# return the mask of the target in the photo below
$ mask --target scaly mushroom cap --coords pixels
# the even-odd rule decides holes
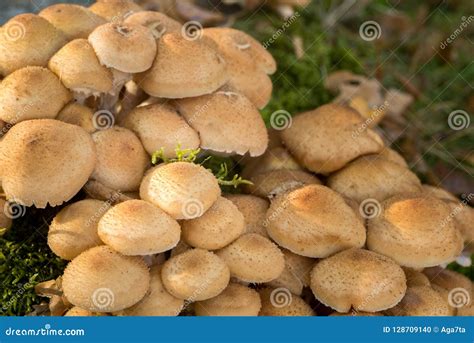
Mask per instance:
[[[291,293],[287,290],[280,288],[273,289],[269,288],[266,288],[259,291],[262,303],[262,307],[258,316],[315,316],[316,314],[308,304],[300,297]]]
[[[64,272],[62,279],[62,285],[64,293],[69,302],[86,310],[100,312],[115,312],[130,307],[140,301],[147,293],[150,282],[150,277],[148,269],[143,258],[124,256],[105,246],[98,246],[90,249],[82,253],[69,263]]]
[[[245,167],[241,174],[246,178],[271,171],[284,169],[287,170],[302,170],[302,168],[294,159],[285,148],[280,146],[278,147],[268,148],[265,153],[261,156],[257,158],[253,158],[248,161],[245,165]]]
[[[140,188],[140,197],[145,200],[159,207],[176,219],[191,219],[199,217],[207,211],[214,203],[220,195],[221,191],[217,180],[212,173],[203,167],[194,163],[182,162],[173,163],[160,165],[147,173],[142,182]]]
[[[297,276],[293,274],[285,263],[285,267],[282,273],[275,279],[269,282],[265,283],[266,286],[273,288],[284,288],[291,292],[291,293],[296,295],[301,296],[303,289],[303,285],[301,281]]]
[[[88,39],[94,50],[101,64],[109,68],[113,68],[125,73],[136,73],[143,72],[149,69],[152,65],[156,55],[156,46],[155,39],[151,31],[147,28],[141,25],[108,23],[97,27],[90,35]]]
[[[194,97],[210,93],[216,90],[228,81],[225,62],[215,49],[204,40],[189,40],[185,38],[179,33],[169,33],[160,38],[157,42],[157,52],[155,60],[151,69],[146,72],[136,76],[137,83],[150,95],[155,97],[172,98],[179,98]]]
[[[144,11],[140,12],[134,13],[127,17],[124,22],[127,24],[131,24],[142,25],[150,29],[157,40],[167,33],[177,33],[181,32],[182,26],[179,22],[173,19],[162,13],[157,12],[153,11]]]
[[[71,102],[62,109],[59,113],[56,119],[63,122],[79,126],[81,127],[89,133],[94,133],[97,129],[94,124],[94,114],[93,110],[86,106],[82,105],[75,102]]]
[[[6,76],[19,69],[29,66],[41,66],[46,67],[49,60],[66,42],[64,34],[45,19],[35,14],[21,14],[12,18],[0,28],[0,75]]]
[[[246,282],[255,282],[257,283],[268,282],[275,279],[283,272],[285,265],[284,257],[278,246],[268,239],[257,234],[250,233],[243,235],[226,247],[215,253],[224,260],[229,267],[232,276]]]
[[[297,254],[309,257],[326,257],[342,250],[354,247],[360,248],[364,245],[366,237],[365,227],[358,219],[353,210],[349,207],[341,196],[327,187],[320,185],[309,185],[278,197],[272,202],[267,213],[267,231],[270,237],[281,246]]]
[[[106,23],[105,19],[97,15],[88,9],[82,6],[71,4],[56,4],[43,9],[38,15],[47,20],[57,28],[63,32],[68,40],[71,40],[79,38],[87,38],[88,36],[96,27]]]
[[[89,10],[108,21],[116,22],[120,22],[124,20],[129,16],[136,12],[142,11],[142,8],[133,1],[131,0],[99,0],[90,6]]]
[[[438,267],[431,267],[423,269],[423,274],[425,274],[429,280],[432,285],[436,285],[440,287],[449,291],[455,288],[461,288],[466,290],[468,294],[472,294],[474,290],[471,280],[465,276],[461,274],[451,270]]]
[[[64,316],[76,316],[83,317],[92,316],[96,316],[98,315],[90,311],[74,306],[65,313]]]
[[[86,131],[77,126],[50,119],[41,119],[37,120],[25,121],[12,127],[2,141],[0,153],[0,158],[3,162],[2,179],[2,185],[7,198],[27,206],[35,205],[36,207],[43,208],[48,204],[55,206],[71,199],[82,187],[87,181],[93,170],[96,163],[96,153],[93,141]]]
[[[302,282],[303,286],[308,287],[310,284],[310,274],[313,267],[315,263],[315,260],[311,258],[295,254],[290,251],[286,249],[282,249],[285,259],[285,263],[287,267],[290,271],[293,274]]]
[[[107,93],[112,90],[113,82],[113,77],[112,72],[101,64],[96,56],[92,47],[86,39],[77,39],[70,42],[60,49],[50,60],[48,66],[60,79],[66,87],[73,91],[80,93],[98,95],[101,93]]]
[[[120,312],[119,315],[128,316],[177,316],[181,311],[184,306],[184,301],[171,295],[164,287],[161,275],[162,265],[158,266],[153,266],[150,270],[150,287],[146,296],[139,302],[133,306]]]
[[[431,286],[431,284],[427,276],[421,272],[411,268],[405,267],[403,267],[404,272],[407,280],[407,285],[408,287],[417,286]]]
[[[450,217],[450,209],[445,203],[438,199],[431,197],[403,196],[395,196],[381,203],[381,213],[373,218],[369,218],[368,222],[367,243],[368,249],[381,253],[392,258],[401,265],[414,268],[421,268],[433,266],[453,261],[461,253],[463,246],[463,239]]]
[[[223,260],[211,252],[201,249],[192,249],[171,258],[164,263],[162,271],[162,280],[164,285],[168,292],[178,298],[193,301],[197,301],[209,299],[214,297],[221,293],[228,285],[230,278],[229,269]]]
[[[378,153],[378,156],[394,163],[396,163],[406,168],[410,168],[405,160],[399,153],[392,149],[388,147],[385,147],[382,151]]]
[[[25,120],[47,118],[54,119],[59,112],[72,98],[71,94],[54,74],[46,68],[40,67],[25,67],[14,72],[6,77],[0,84],[0,119],[9,123],[17,123]]]
[[[327,182],[328,186],[343,195],[360,203],[367,199],[374,199],[381,201],[398,194],[416,193],[421,191],[421,182],[413,172],[397,163],[389,161],[376,155],[369,155],[360,157],[329,177]]]
[[[231,201],[237,208],[242,214],[244,218],[245,228],[244,233],[256,233],[261,235],[264,237],[268,237],[264,223],[269,205],[268,201],[264,199],[252,195],[238,194],[228,194],[224,196]]]
[[[240,236],[245,231],[245,224],[243,215],[231,201],[220,196],[214,203],[201,217],[189,220],[182,221],[182,237],[185,242],[194,247],[210,250],[214,250],[222,248],[229,244]]]
[[[98,225],[98,234],[104,243],[124,255],[152,255],[167,251],[176,246],[179,241],[181,232],[179,224],[170,216],[159,208],[149,203],[142,200],[130,200],[121,203],[115,206],[105,213]]]
[[[72,204],[64,208],[54,217],[49,228],[48,235],[48,245],[55,254],[65,260],[71,260],[83,252],[93,247],[98,246],[103,244],[97,233],[97,225],[101,217],[111,206],[107,203],[102,201],[91,199],[86,199]]]
[[[165,157],[170,158],[175,156],[175,149],[179,143],[181,149],[195,149],[199,148],[200,142],[198,133],[188,125],[172,106],[165,104],[155,104],[138,107],[132,110],[125,118],[121,125],[135,132],[142,142],[149,155],[163,148]]]
[[[0,198],[0,229],[10,229],[12,224],[12,218],[6,214],[5,207],[9,205],[7,203],[4,199]]]
[[[335,104],[328,104],[311,111],[300,114],[293,118],[292,125],[283,131],[281,135],[284,143],[295,158],[304,166],[314,172],[325,174],[338,170],[352,160],[362,155],[380,152],[383,148],[383,141],[376,133],[369,128],[365,128],[362,117],[353,109]]]
[[[97,154],[97,163],[91,178],[115,190],[126,192],[138,190],[142,178],[149,163],[149,159],[138,137],[131,131],[127,129],[118,127],[114,127],[109,129],[97,131],[92,136],[96,146]]]
[[[201,141],[201,147],[208,150],[233,154],[244,155],[248,152],[252,156],[258,156],[264,153],[268,144],[268,138],[265,124],[259,112],[249,100],[244,96],[235,92],[222,90],[211,94],[193,98],[183,99],[176,101],[177,108],[189,124],[192,127],[199,133]]]
[[[259,294],[254,290],[242,285],[235,283],[230,283],[224,291],[215,297],[207,300],[196,302],[194,308],[197,316],[258,316],[261,306],[261,302]]]
[[[376,312],[391,308],[400,302],[404,295],[407,287],[405,275],[401,267],[388,257],[366,250],[354,248],[339,253],[320,261],[313,269],[311,273],[311,288],[316,298],[321,302],[339,312],[347,312],[352,308],[358,311]]]

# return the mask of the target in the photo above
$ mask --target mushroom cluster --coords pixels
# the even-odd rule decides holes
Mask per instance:
[[[13,18],[0,29],[0,120],[5,123],[0,144],[0,179],[6,200],[0,199],[3,208],[12,203],[40,208],[64,205],[52,220],[47,238],[49,247],[59,257],[70,262],[56,283],[50,304],[63,304],[54,314],[72,316],[114,315],[119,316],[258,316],[369,315],[473,315],[473,283],[460,274],[438,267],[454,260],[473,245],[473,209],[444,190],[422,184],[400,155],[386,146],[378,134],[364,123],[364,118],[352,108],[332,103],[295,116],[284,129],[268,130],[259,112],[269,101],[273,87],[269,76],[277,70],[273,57],[251,36],[231,28],[191,28],[155,11],[145,11],[130,0],[100,0],[88,8],[75,5],[53,5],[36,14],[24,14]],[[198,156],[229,156],[242,166],[243,191],[234,195],[223,191],[220,177],[194,158]],[[1,227],[10,228],[11,217],[0,217]],[[82,200],[70,201],[81,192]]]

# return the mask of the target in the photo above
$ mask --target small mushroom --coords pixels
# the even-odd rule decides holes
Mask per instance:
[[[89,7],[89,10],[108,21],[115,22],[120,22],[124,20],[129,16],[136,12],[142,11],[142,8],[133,1],[131,0],[101,0],[96,2]]]
[[[291,293],[287,290],[279,288],[274,289],[270,288],[266,288],[259,291],[262,303],[262,307],[258,316],[315,316],[316,314],[308,304],[300,297]]]
[[[407,288],[405,275],[402,269],[390,258],[370,251],[354,248],[336,254],[323,260],[316,264],[311,273],[311,288],[316,298],[321,302],[339,312],[348,313],[352,308],[357,311],[376,312],[391,308],[400,302],[404,296]]]
[[[242,176],[246,178],[271,171],[284,169],[289,170],[302,170],[302,168],[294,159],[289,153],[286,149],[280,146],[281,147],[268,148],[265,153],[261,156],[257,158],[252,158],[249,162],[245,164],[245,167],[241,174]]]
[[[296,276],[302,283],[304,287],[310,287],[310,274],[313,267],[315,263],[315,259],[295,254],[290,251],[286,249],[281,249],[283,253],[285,258],[285,262],[286,266],[292,274]]]
[[[83,317],[96,316],[97,314],[88,310],[83,309],[76,306],[74,306],[65,313],[64,316],[70,316]]]
[[[427,276],[425,275],[420,271],[418,271],[414,269],[406,267],[403,267],[404,272],[407,280],[407,284],[409,287],[416,286],[431,286],[430,282]]]
[[[153,11],[140,11],[142,12],[137,12],[130,15],[125,19],[124,23],[129,24],[135,24],[142,25],[150,29],[157,40],[167,33],[179,33],[182,29],[182,25],[177,21],[173,19],[162,13],[157,12]]]
[[[81,127],[89,133],[93,133],[97,130],[96,126],[98,126],[94,124],[94,114],[93,110],[86,106],[79,104],[75,102],[71,102],[62,109],[59,113],[56,119],[63,122],[79,126]]]
[[[269,205],[268,201],[264,199],[252,195],[238,194],[228,194],[224,196],[231,201],[237,208],[242,214],[244,218],[245,228],[244,233],[256,233],[268,238],[268,235],[265,228],[264,223]]]

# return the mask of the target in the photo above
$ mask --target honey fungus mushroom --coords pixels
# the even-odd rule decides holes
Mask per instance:
[[[156,39],[160,39],[165,34],[174,32],[177,33],[181,32],[182,26],[179,22],[173,19],[162,13],[153,11],[140,11],[142,12],[137,12],[130,15],[124,20],[124,23],[129,24],[137,24],[142,25],[150,29]]]
[[[129,16],[136,12],[142,11],[142,8],[133,1],[131,0],[99,0],[90,6],[89,10],[108,21],[114,22],[118,23],[124,20]]]
[[[287,289],[281,288],[264,288],[259,291],[262,303],[262,307],[258,316],[312,316],[316,315],[312,308],[300,297],[290,293]]]
[[[86,106],[79,104],[75,102],[71,102],[64,107],[59,113],[56,119],[63,122],[79,126],[81,127],[89,133],[94,133],[97,129],[96,124],[94,120],[94,111],[90,108]]]
[[[240,194],[226,194],[225,197],[231,201],[243,215],[244,219],[245,228],[244,233],[256,233],[261,235],[265,237],[268,237],[264,223],[269,205],[268,201],[264,199],[252,195]]]

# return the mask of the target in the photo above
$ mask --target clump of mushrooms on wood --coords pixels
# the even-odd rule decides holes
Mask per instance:
[[[101,0],[87,8],[70,4],[53,5],[36,14],[20,14],[3,25],[0,34],[0,116],[3,125],[0,147],[0,178],[5,199],[0,200],[2,208],[12,204],[40,207],[64,205],[50,224],[47,244],[58,257],[70,261],[60,279],[38,285],[38,292],[51,296],[51,314],[73,316],[116,315],[174,316],[179,315],[218,316],[407,315],[474,315],[472,282],[462,275],[439,267],[457,259],[464,249],[472,251],[474,210],[443,189],[422,184],[400,155],[386,146],[380,136],[365,124],[357,110],[334,103],[286,119],[286,126],[268,130],[258,111],[268,103],[273,88],[269,75],[277,71],[274,59],[254,38],[232,28],[191,28],[157,12],[145,11],[131,1]],[[223,194],[216,175],[191,159],[175,159],[177,145],[182,151],[233,156],[244,166],[241,175],[248,180],[239,194]],[[0,225],[7,229],[13,224],[9,216],[2,212]],[[83,188],[87,197],[82,200],[70,202]],[[158,151],[160,163],[151,163]]]

